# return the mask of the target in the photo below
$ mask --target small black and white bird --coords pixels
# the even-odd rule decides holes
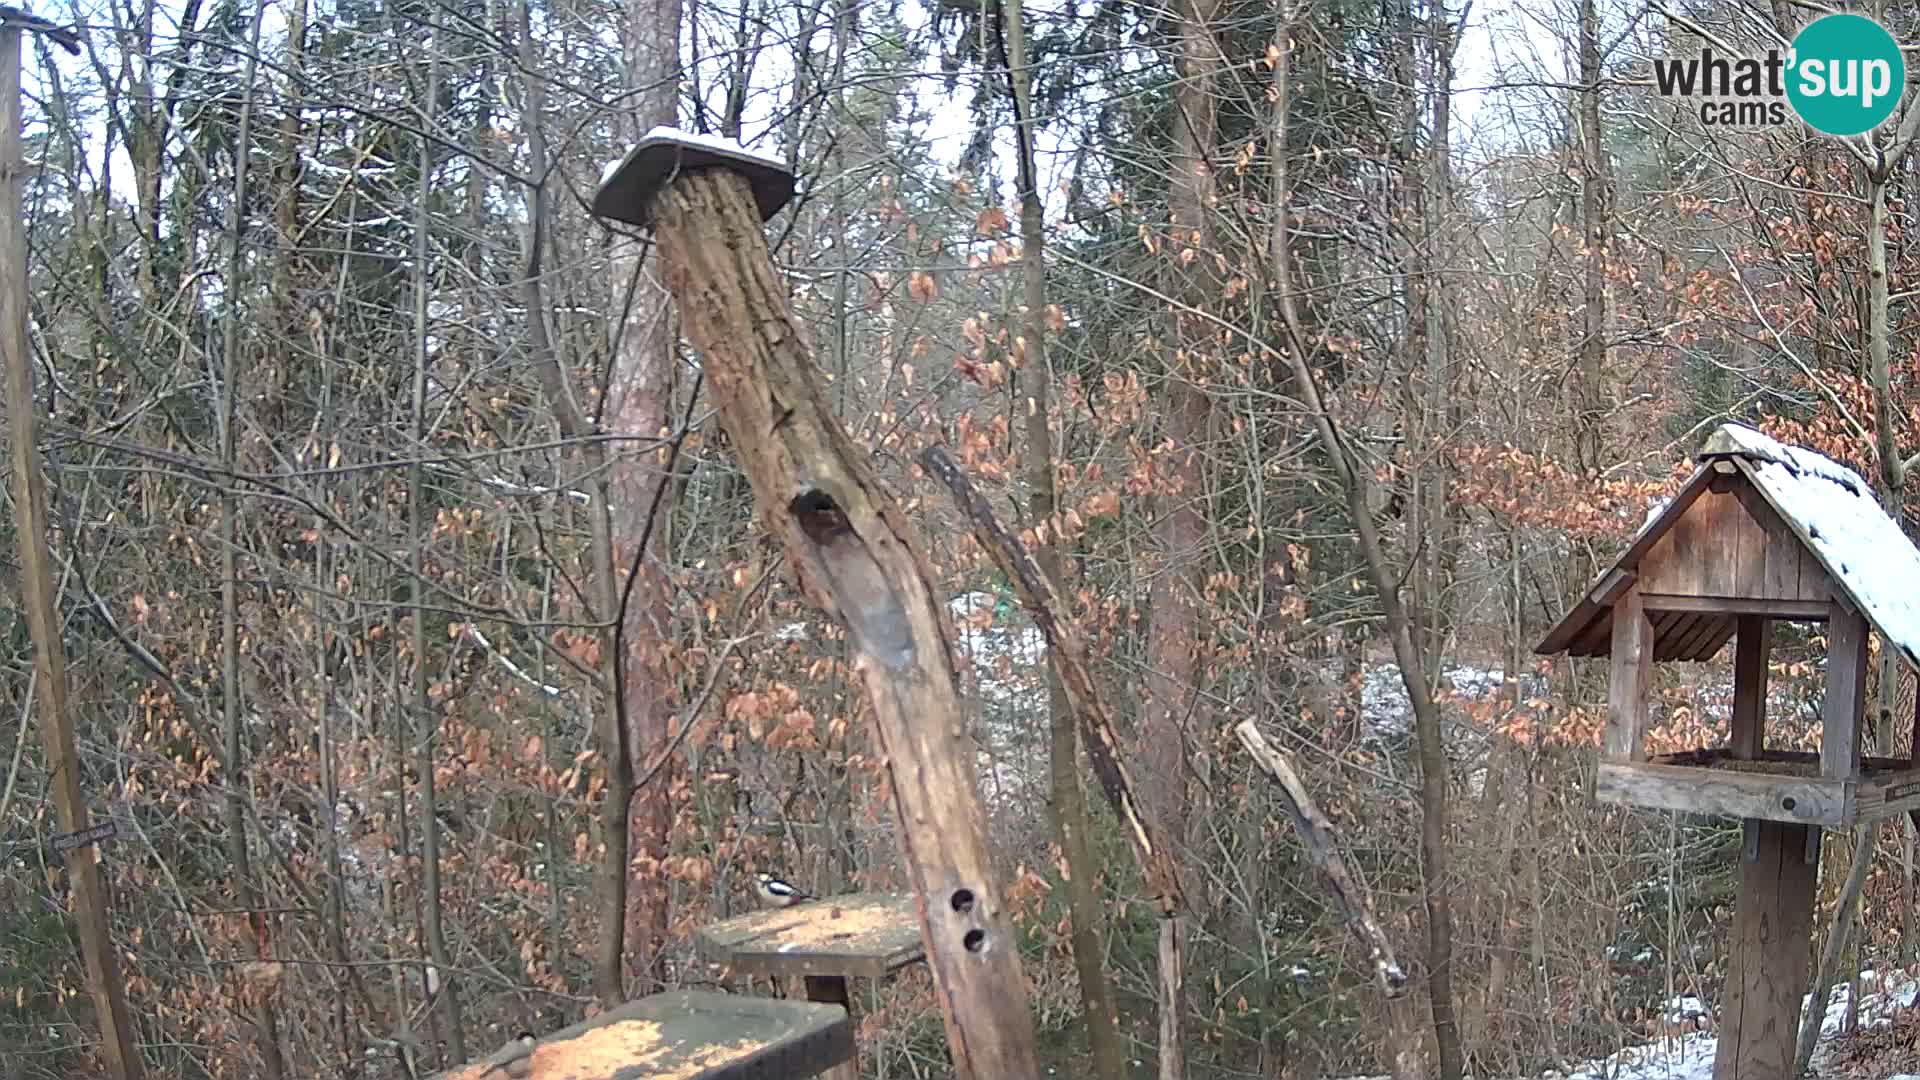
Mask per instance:
[[[765,872],[756,874],[756,894],[763,906],[769,908],[789,907],[816,898],[781,879]]]

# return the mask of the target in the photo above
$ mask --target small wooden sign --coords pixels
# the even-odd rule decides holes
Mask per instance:
[[[113,820],[109,820],[72,833],[56,835],[50,842],[55,851],[65,852],[116,837],[118,828]]]

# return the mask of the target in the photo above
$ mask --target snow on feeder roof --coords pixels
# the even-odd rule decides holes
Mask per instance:
[[[1535,649],[1544,655],[1609,656],[1612,603],[1631,585],[1647,592],[1722,603],[1692,605],[1703,610],[1669,612],[1655,628],[1655,660],[1709,659],[1732,637],[1737,614],[1766,614],[1777,618],[1817,620],[1825,617],[1818,607],[1834,596],[1858,611],[1909,664],[1920,670],[1920,552],[1876,499],[1871,486],[1852,470],[1808,449],[1784,444],[1752,428],[1731,422],[1715,430],[1697,455],[1700,467],[1681,490],[1652,516],[1623,555]]]
[[[598,216],[645,227],[651,226],[651,200],[677,174],[701,168],[724,167],[735,171],[749,180],[762,221],[769,219],[790,201],[795,191],[794,176],[784,161],[772,155],[747,149],[736,140],[661,126],[650,129],[623,159],[605,166],[591,209]]]

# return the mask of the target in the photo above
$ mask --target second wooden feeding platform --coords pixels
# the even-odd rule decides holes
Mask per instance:
[[[1716,430],[1698,455],[1699,467],[1679,493],[1646,524],[1625,553],[1536,648],[1539,653],[1609,658],[1609,718],[1597,782],[1600,799],[1633,806],[1741,818],[1747,835],[1715,1069],[1716,1080],[1775,1080],[1792,1074],[1799,1007],[1805,994],[1821,829],[1848,829],[1902,813],[1920,813],[1920,759],[1864,758],[1861,753],[1870,629],[1907,665],[1920,671],[1920,553],[1855,472],[1804,448],[1786,446],[1751,428],[1729,423]],[[1728,746],[1649,757],[1645,750],[1652,664],[1663,661],[1711,659],[1731,640],[1735,646],[1731,739]],[[1766,743],[1767,664],[1774,622],[1825,623],[1828,651],[1819,754],[1769,750]]]
[[[781,982],[796,977],[803,979],[808,1001],[838,1005],[851,1012],[850,978],[882,979],[926,956],[912,896],[864,892],[828,898],[804,904],[734,917],[703,929],[698,935],[702,955],[739,977],[770,977]],[[832,1080],[850,1080],[859,1076],[856,1058],[825,1074]]]

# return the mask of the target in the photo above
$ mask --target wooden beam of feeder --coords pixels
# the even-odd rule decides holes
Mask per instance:
[[[1081,731],[1089,757],[1106,798],[1122,823],[1161,917],[1171,917],[1183,903],[1175,862],[1141,809],[1119,750],[1111,713],[1093,680],[1086,646],[1073,620],[1061,616],[1068,608],[1054,584],[1025,546],[1000,522],[986,498],[980,494],[944,447],[928,447],[920,457],[924,466],[947,485],[971,525],[974,536],[1006,576],[1048,642],[1050,658]]]
[[[1368,891],[1351,873],[1337,849],[1332,823],[1319,809],[1285,754],[1265,741],[1251,720],[1242,720],[1233,730],[1253,761],[1276,782],[1285,807],[1296,828],[1312,864],[1319,870],[1329,891],[1354,936],[1367,950],[1376,977],[1387,997],[1397,997],[1403,992],[1408,979],[1397,961],[1390,942],[1379,923]]]
[[[725,428],[751,484],[761,521],[780,540],[806,597],[845,625],[854,654],[854,667],[871,703],[954,1063],[960,1077],[1003,1078],[1039,1076],[1028,993],[1002,894],[992,869],[973,744],[964,730],[951,625],[914,534],[823,397],[814,365],[773,264],[749,180],[731,169],[708,168],[679,173],[651,202],[662,266]]]

